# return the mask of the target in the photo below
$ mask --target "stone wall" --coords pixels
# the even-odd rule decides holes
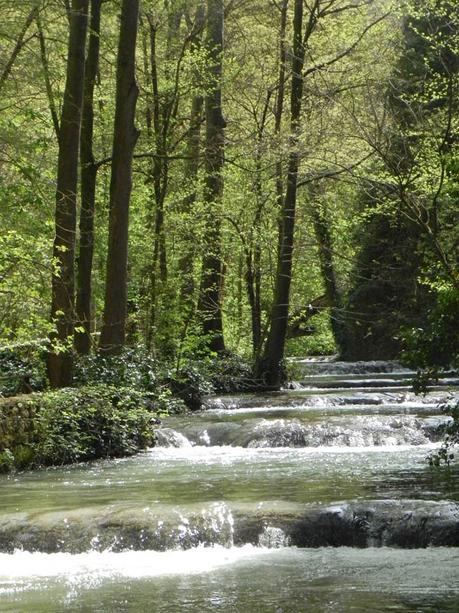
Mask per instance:
[[[21,464],[21,458],[25,460],[32,452],[32,446],[36,441],[37,437],[36,424],[37,406],[31,401],[35,395],[27,395],[0,399],[0,472],[8,470],[15,459],[16,464]]]

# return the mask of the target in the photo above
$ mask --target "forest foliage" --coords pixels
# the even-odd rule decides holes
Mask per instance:
[[[448,366],[459,360],[458,198],[459,194],[459,8],[453,0],[125,0],[0,0],[0,345],[13,348],[32,341],[51,357],[47,366],[54,386],[72,382],[74,353],[115,352],[134,346],[178,372],[189,362],[231,352],[253,361],[257,378],[271,388],[280,385],[284,355],[340,353],[349,359],[400,357],[401,352],[415,367]],[[68,358],[70,379],[56,374],[52,357],[62,371],[62,361]]]

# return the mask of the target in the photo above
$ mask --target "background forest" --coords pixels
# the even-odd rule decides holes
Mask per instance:
[[[459,195],[459,7],[450,0],[93,0],[0,0],[0,344],[22,352],[47,350],[50,381],[55,388],[72,383],[75,356],[99,350],[111,355],[133,346],[178,370],[189,361],[230,351],[254,363],[256,377],[269,388],[281,384],[283,356],[340,353],[344,359],[393,359],[402,355],[418,367],[453,364],[459,353],[458,199]]]

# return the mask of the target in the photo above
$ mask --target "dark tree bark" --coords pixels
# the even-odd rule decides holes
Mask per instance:
[[[79,327],[84,331],[77,331],[75,335],[75,349],[80,354],[89,354],[91,349],[91,329],[92,273],[94,234],[95,201],[97,170],[93,150],[94,114],[94,89],[96,85],[99,63],[101,6],[103,0],[91,0],[90,36],[86,61],[80,151],[81,179],[81,198],[79,251],[77,261],[77,282],[76,313]]]
[[[273,305],[270,317],[270,330],[262,358],[258,362],[256,369],[257,375],[268,388],[279,388],[282,381],[282,363],[287,332],[289,308],[293,253],[298,171],[300,156],[298,146],[303,90],[303,72],[305,53],[305,48],[303,40],[303,0],[295,0],[294,5],[292,75],[290,131],[290,150],[288,164],[286,193],[281,214],[282,227],[275,287]]]
[[[209,72],[212,79],[212,84],[205,97],[206,129],[205,166],[206,174],[204,198],[207,205],[208,221],[206,226],[204,243],[206,251],[203,257],[201,278],[199,308],[204,334],[207,339],[211,351],[220,352],[225,349],[223,331],[221,300],[221,291],[223,272],[221,257],[221,226],[219,209],[223,194],[224,138],[225,122],[222,113],[222,65],[224,18],[224,9],[223,0],[207,0],[207,42],[210,61]]]
[[[157,155],[153,158],[152,176],[156,207],[154,221],[154,242],[153,265],[154,276],[156,277],[156,269],[159,262],[161,280],[165,280],[167,276],[167,262],[165,244],[163,233],[164,213],[164,204],[166,195],[168,178],[167,143],[169,132],[169,124],[168,117],[170,113],[170,101],[165,100],[162,106],[159,91],[158,64],[156,38],[156,26],[149,15],[150,35],[151,78],[153,91],[153,124],[155,144]],[[172,32],[168,31],[168,41],[171,37]],[[153,287],[157,283],[152,283]]]
[[[104,353],[115,354],[120,352],[125,342],[127,307],[127,271],[128,249],[129,208],[132,185],[132,158],[138,135],[134,123],[138,89],[135,78],[135,63],[139,8],[139,0],[122,0],[121,21],[117,66],[116,104],[110,192],[110,216],[104,314],[103,325],[100,341],[100,348]]]
[[[0,74],[0,90],[2,89],[11,72],[12,68],[17,57],[25,44],[25,38],[27,31],[32,23],[39,13],[39,9],[38,4],[32,8],[26,19],[25,23],[18,36],[14,47],[9,58]]]
[[[73,0],[71,9],[66,82],[60,130],[57,179],[55,222],[55,236],[53,252],[54,262],[54,273],[52,277],[52,294],[51,317],[56,326],[56,332],[51,336],[52,348],[48,358],[48,371],[51,387],[60,387],[72,385],[73,355],[70,344],[74,331],[74,264],[76,221],[76,200],[78,169],[79,142],[83,96],[88,0]]]

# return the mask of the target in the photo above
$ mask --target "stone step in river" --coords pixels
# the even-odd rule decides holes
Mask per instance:
[[[302,384],[278,393],[207,398],[203,412],[166,419],[158,433],[158,446],[132,458],[50,469],[0,477],[0,611],[193,611],[280,612],[325,611],[459,611],[459,462],[453,461],[449,469],[431,469],[426,458],[437,449],[448,420],[440,406],[458,395],[452,372],[425,396],[417,397],[409,389],[411,375],[395,364],[379,363],[349,364],[305,361],[297,365]],[[388,380],[397,382],[393,390],[385,385]],[[360,381],[357,389],[348,383]]]

